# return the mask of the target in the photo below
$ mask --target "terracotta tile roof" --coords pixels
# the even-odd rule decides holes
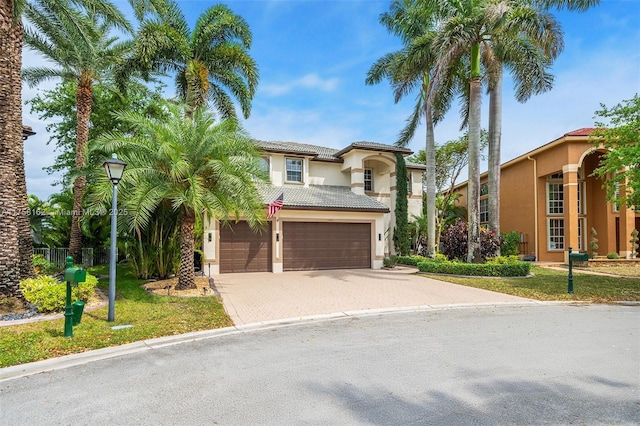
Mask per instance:
[[[354,142],[347,147],[341,150],[320,146],[293,142],[271,141],[266,141],[254,140],[257,146],[268,152],[274,152],[313,156],[315,160],[324,161],[342,162],[342,155],[354,149],[360,149],[387,152],[399,152],[405,154],[412,154],[411,150],[395,146],[371,142]]]
[[[335,155],[338,157],[354,149],[360,149],[377,151],[388,152],[399,152],[405,154],[412,154],[412,152],[409,148],[404,148],[391,145],[382,144],[373,142],[360,141],[358,142],[354,142],[345,148],[339,151]]]
[[[564,136],[590,136],[592,132],[596,130],[596,128],[580,128],[582,129],[575,130],[571,132],[565,133]]]
[[[411,161],[406,161],[406,164],[407,168],[414,169],[426,170],[426,165],[418,163],[410,162]]]
[[[289,186],[279,187],[267,185],[257,187],[265,204],[271,203],[283,193],[284,197],[283,209],[313,209],[357,211],[378,211],[383,213],[389,211],[388,207],[376,200],[368,196],[354,193],[349,187],[343,186],[319,185],[309,185],[308,187],[298,186]]]
[[[254,140],[257,146],[266,151],[270,152],[289,153],[293,154],[315,156],[315,160],[330,161],[343,161],[334,155],[339,150],[315,145],[292,142],[272,141],[266,141]]]

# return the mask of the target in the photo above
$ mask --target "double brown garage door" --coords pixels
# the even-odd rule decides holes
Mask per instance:
[[[281,238],[283,251],[283,267],[284,271],[297,270],[335,269],[350,268],[371,268],[371,223],[282,222]],[[272,262],[271,227],[261,234],[252,232],[246,222],[241,222],[220,229],[220,273],[240,272],[272,271]]]
[[[306,222],[283,222],[283,267],[284,271],[297,270],[359,268],[371,268],[371,225],[367,223],[328,223]]]

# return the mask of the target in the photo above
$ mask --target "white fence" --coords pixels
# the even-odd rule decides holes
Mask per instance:
[[[106,248],[82,248],[82,264],[87,267],[96,265],[109,263],[110,249],[105,247]],[[69,254],[69,248],[34,248],[32,253],[43,255],[46,260],[53,263],[58,267],[61,268],[65,267],[66,262],[66,258]]]

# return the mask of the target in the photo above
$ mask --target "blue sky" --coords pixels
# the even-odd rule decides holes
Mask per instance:
[[[395,105],[387,82],[368,87],[364,82],[367,71],[378,58],[400,47],[400,42],[379,24],[379,15],[388,9],[390,1],[366,0],[338,0],[332,1],[279,0],[275,1],[227,1],[227,5],[246,19],[252,29],[254,40],[250,52],[260,68],[260,81],[249,119],[243,123],[246,130],[256,139],[301,142],[342,149],[355,140],[393,144],[414,104],[414,95]],[[579,128],[593,126],[595,113],[601,103],[612,106],[640,91],[640,0],[601,0],[601,4],[584,13],[555,12],[564,30],[565,49],[552,68],[556,78],[553,90],[521,104],[513,100],[512,81],[506,77],[504,84],[502,144],[502,163]],[[45,199],[60,188],[50,186],[57,177],[48,175],[41,168],[51,165],[56,157],[52,147],[47,145],[46,124],[30,113],[27,105],[23,111],[24,123],[39,133],[25,142],[25,160],[28,192]],[[435,128],[437,144],[461,136],[458,105],[454,105],[445,120]],[[208,7],[219,1],[178,1],[191,23]],[[424,148],[424,128],[419,128],[409,148],[415,151]],[[23,87],[23,100],[30,98],[39,90],[53,87],[56,82],[52,81],[35,88]],[[25,49],[23,66],[31,66],[42,60]],[[486,128],[488,99],[483,98],[483,127]],[[116,4],[124,10],[129,10],[128,1],[118,0]],[[173,96],[173,88],[169,86],[167,96]]]

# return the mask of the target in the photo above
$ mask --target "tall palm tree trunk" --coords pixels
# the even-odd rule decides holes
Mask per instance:
[[[502,97],[502,67],[499,67],[496,74],[495,86],[490,89],[489,111],[488,160],[488,203],[489,227],[499,238],[500,234],[500,159],[501,137]],[[499,247],[496,255],[500,255]]]
[[[435,181],[436,177],[435,154],[435,142],[433,118],[430,103],[425,101],[426,127],[426,177],[427,183],[426,187],[427,195],[426,193],[427,223],[427,257],[434,257],[436,252],[436,188]]]
[[[180,227],[180,265],[177,288],[178,289],[196,288],[195,282],[194,263],[194,250],[195,246],[194,237],[195,213],[191,210],[183,210]]]
[[[11,86],[19,92],[13,96],[18,98],[15,110],[15,121],[20,136],[15,138],[14,142],[13,151],[15,170],[15,191],[16,201],[20,214],[18,214],[16,219],[18,230],[19,276],[21,280],[34,277],[35,273],[33,265],[33,248],[29,216],[27,213],[28,209],[27,192],[24,162],[24,141],[22,137],[22,116],[21,83],[22,53],[23,39],[22,35],[23,29],[21,21],[18,19],[13,28],[13,49],[11,73]]]
[[[17,202],[17,192],[15,174],[15,147],[19,146],[22,140],[21,113],[21,85],[19,80],[16,86],[15,74],[20,72],[19,68],[15,71],[16,61],[16,35],[14,17],[14,0],[0,0],[0,176],[0,225],[3,241],[0,245],[0,294],[7,297],[22,297],[19,286],[20,268],[18,229],[16,218],[20,206]]]
[[[92,87],[91,83],[87,83],[79,82],[76,96],[77,108],[77,133],[75,159],[75,164],[76,168],[80,168],[86,165],[86,157],[89,127],[92,105]],[[80,227],[80,218],[82,214],[82,204],[86,181],[86,176],[78,176],[75,180],[73,186],[74,197],[72,222],[69,249],[69,253],[77,264],[82,262],[82,233]]]
[[[480,246],[479,212],[480,162],[480,140],[481,130],[480,126],[481,110],[481,81],[480,72],[479,45],[475,44],[472,48],[471,55],[471,67],[470,88],[469,111],[468,125],[469,127],[469,161],[468,170],[469,178],[467,199],[468,211],[468,242],[467,262],[472,263],[480,263],[482,260]]]

